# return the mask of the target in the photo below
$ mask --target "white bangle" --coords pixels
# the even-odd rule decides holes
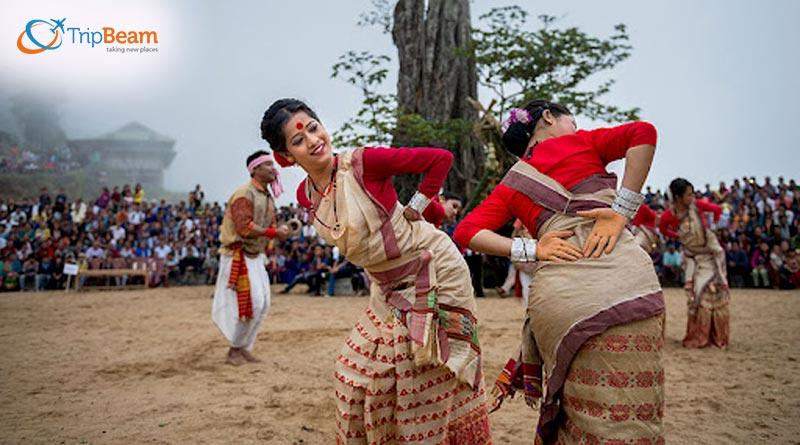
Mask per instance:
[[[633,219],[638,211],[645,198],[643,194],[635,192],[622,186],[610,208],[616,212],[624,216],[629,219]]]
[[[412,196],[412,197],[409,201],[407,207],[408,207],[416,211],[421,215],[430,203],[431,199],[426,196],[418,191]]]
[[[536,240],[528,238],[516,237],[511,240],[512,242],[510,258],[512,262],[522,263],[536,262]]]

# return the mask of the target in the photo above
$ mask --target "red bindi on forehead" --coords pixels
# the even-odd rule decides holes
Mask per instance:
[[[299,122],[296,125],[297,130],[302,130],[304,127],[303,123]]]

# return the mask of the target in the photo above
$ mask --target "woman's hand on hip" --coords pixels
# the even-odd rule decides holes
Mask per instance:
[[[418,221],[422,219],[422,217],[418,211],[407,206],[404,208],[404,212],[403,214],[406,219],[410,221]]]
[[[584,256],[580,249],[564,239],[571,236],[575,233],[571,231],[553,231],[545,234],[538,240],[536,248],[536,256],[537,260],[551,261],[558,262],[574,261]]]
[[[579,211],[576,215],[586,218],[595,219],[595,224],[583,248],[583,256],[597,258],[604,252],[608,254],[612,252],[618,238],[628,221],[626,217],[616,212],[609,208],[601,208],[588,211]]]

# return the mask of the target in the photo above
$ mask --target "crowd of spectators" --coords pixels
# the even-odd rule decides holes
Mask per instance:
[[[4,154],[0,155],[0,173],[62,172],[71,170],[81,168],[81,164],[77,160],[73,158],[68,148],[65,147],[52,153],[36,153],[30,150],[24,150],[20,151],[15,145],[6,150]]]
[[[761,184],[753,176],[733,180],[731,185],[722,182],[714,189],[709,183],[695,191],[696,199],[702,199],[721,206],[722,212],[718,221],[713,221],[711,214],[705,215],[726,253],[728,280],[731,287],[754,287],[780,289],[800,289],[800,236],[797,231],[800,224],[800,191],[794,179],[787,182],[780,176],[775,184],[768,176]],[[683,251],[678,241],[668,241],[652,256],[657,270],[667,284],[683,285],[682,260]],[[658,212],[670,206],[669,198],[659,191],[654,192],[648,186],[645,195],[647,204]]]
[[[0,199],[0,281],[4,291],[64,289],[67,281],[64,264],[76,264],[81,271],[91,268],[130,268],[143,263],[152,268],[150,286],[177,284],[215,284],[218,263],[219,233],[225,208],[217,202],[207,202],[199,184],[188,195],[187,200],[176,203],[146,199],[143,187],[126,185],[104,188],[97,198],[85,203],[80,197],[71,201],[62,188],[53,197],[47,188],[41,188],[38,198]],[[715,190],[708,184],[696,193],[698,199],[705,199],[722,206],[722,216],[712,225],[726,252],[731,287],[800,288],[800,238],[798,234],[800,190],[793,179],[787,183],[782,177],[774,185],[768,176],[761,185],[751,177],[736,180],[729,186],[722,181]],[[309,221],[308,211],[295,205],[278,208],[276,219],[281,223],[294,219],[301,221],[301,233],[285,241],[272,240],[267,249],[267,267],[272,283],[284,284],[283,292],[287,293],[296,287],[313,295],[335,295],[338,280],[346,281],[355,293],[366,294],[366,278],[362,269],[350,263],[332,246],[326,246]],[[655,266],[665,284],[682,285],[682,249],[679,242],[667,241],[653,255]],[[659,191],[653,192],[648,186],[645,202],[657,211],[669,207],[669,198]],[[480,297],[483,293],[480,276],[481,261],[477,261],[471,272],[478,276],[475,285]],[[127,277],[116,277],[109,285],[128,285]],[[442,229],[452,228],[452,221]]]
[[[64,272],[64,264],[76,264],[81,271],[89,269],[130,269],[141,263],[152,269],[149,285],[153,287],[172,284],[215,284],[218,264],[219,233],[225,209],[218,203],[206,202],[200,184],[188,194],[187,200],[176,203],[146,199],[142,185],[104,188],[96,199],[86,202],[79,198],[71,200],[62,188],[53,197],[47,188],[41,188],[38,198],[0,199],[0,280],[3,291],[64,289],[68,280]],[[363,270],[352,265],[333,248],[324,245],[308,221],[308,212],[292,205],[278,209],[277,218],[281,223],[295,218],[303,222],[300,234],[286,241],[269,243],[267,266],[273,283],[283,283],[292,287],[301,283],[307,284],[309,293],[316,295],[335,293],[335,280],[348,277],[354,292],[363,293],[366,284]],[[129,285],[127,277],[121,276],[97,281],[110,285]]]

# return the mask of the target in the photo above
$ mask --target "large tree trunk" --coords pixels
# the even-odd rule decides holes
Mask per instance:
[[[477,98],[477,74],[474,60],[457,53],[459,49],[465,50],[469,46],[471,21],[470,17],[469,0],[429,0],[426,13],[424,0],[399,0],[394,10],[393,40],[398,50],[399,61],[398,94],[398,104],[402,112],[417,114],[430,121],[443,122],[454,119],[477,120],[477,113],[466,101],[467,97]],[[452,151],[455,158],[453,166],[445,184],[446,190],[462,194],[468,200],[475,191],[483,172],[484,154],[481,146],[474,137],[464,137],[456,146],[442,147]],[[401,199],[407,199],[417,189],[417,178],[396,178],[395,184]],[[401,129],[394,137],[393,146],[407,146],[420,143],[412,135],[403,134]]]

